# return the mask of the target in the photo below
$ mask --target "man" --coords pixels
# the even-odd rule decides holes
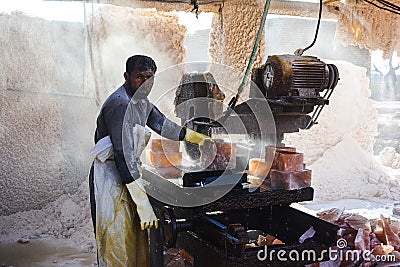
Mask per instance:
[[[91,208],[93,223],[95,229],[99,266],[150,266],[147,233],[146,229],[157,226],[157,219],[141,183],[141,164],[139,158],[146,144],[148,130],[143,127],[147,126],[162,136],[173,140],[186,141],[200,145],[206,140],[211,140],[209,137],[179,126],[166,118],[147,98],[152,89],[154,76],[157,69],[155,62],[149,57],[141,55],[135,55],[126,60],[125,83],[109,96],[102,106],[97,121],[97,126],[95,134],[95,146],[92,152],[96,157],[92,166],[89,178]]]

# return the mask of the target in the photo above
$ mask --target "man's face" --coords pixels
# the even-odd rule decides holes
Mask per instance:
[[[144,70],[134,69],[130,75],[129,75],[125,72],[124,76],[125,78],[125,84],[134,92],[134,97],[138,99],[143,99],[147,97],[150,93],[153,86],[154,80],[154,72],[150,69]]]

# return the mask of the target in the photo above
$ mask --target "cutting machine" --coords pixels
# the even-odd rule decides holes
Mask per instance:
[[[247,182],[246,162],[235,169],[188,172],[184,172],[179,183],[161,177],[151,167],[144,170],[143,176],[148,182],[146,187],[160,221],[159,230],[152,230],[151,240],[152,266],[162,266],[164,246],[168,248],[176,246],[185,250],[193,257],[195,266],[302,266],[308,263],[327,260],[329,255],[322,252],[335,245],[338,227],[334,225],[291,207],[291,203],[313,200],[313,188],[309,186],[290,190],[263,190],[252,188]],[[339,74],[335,65],[325,63],[315,57],[290,55],[274,55],[269,57],[263,66],[253,70],[252,80],[257,86],[250,86],[249,99],[237,105],[230,105],[233,112],[223,112],[222,100],[224,96],[212,74],[189,73],[184,75],[176,94],[175,104],[177,117],[181,118],[182,124],[199,132],[210,135],[223,132],[229,127],[229,134],[246,134],[251,137],[249,142],[258,138],[268,138],[268,134],[275,134],[276,145],[282,145],[283,134],[310,128],[315,125],[323,107],[329,103],[329,99],[339,79]],[[192,200],[197,197],[195,191],[189,195],[184,188],[197,188],[203,188],[201,197],[211,199],[228,188],[227,193],[221,198],[203,205],[193,207],[181,206],[182,199]],[[262,247],[248,246],[255,233],[274,236],[284,243],[267,246],[265,259],[260,258]],[[262,115],[263,109],[258,108],[261,102],[267,103],[275,124],[276,130],[263,135],[263,126],[256,121]],[[316,257],[302,257],[282,263],[282,259],[270,251],[280,252],[287,255],[293,251],[299,255],[314,253]],[[188,154],[194,159],[198,159],[200,155],[198,148],[189,144],[184,144]],[[236,131],[230,116],[240,120],[244,126]],[[189,101],[199,97],[210,99],[199,103]],[[312,229],[313,235],[305,236]],[[215,118],[224,118],[223,122]]]

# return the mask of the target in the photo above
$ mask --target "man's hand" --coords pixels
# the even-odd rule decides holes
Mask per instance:
[[[131,196],[136,205],[138,214],[139,215],[141,228],[143,230],[148,229],[152,227],[158,228],[158,220],[154,213],[152,206],[150,203],[144,188],[141,182],[141,179],[138,179],[126,185]]]
[[[208,136],[197,132],[192,130],[188,128],[186,128],[186,134],[184,140],[185,141],[196,144],[200,146],[202,146],[205,142],[206,141],[213,144],[214,142],[214,140]]]

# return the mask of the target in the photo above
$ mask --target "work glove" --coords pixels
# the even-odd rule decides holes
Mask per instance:
[[[208,136],[197,132],[192,130],[188,128],[186,128],[186,134],[184,138],[184,142],[185,141],[196,144],[200,146],[202,146],[206,143],[214,143],[214,140]]]
[[[132,198],[136,205],[138,216],[139,214],[141,229],[143,230],[148,229],[152,227],[158,228],[158,220],[154,212],[149,200],[146,192],[142,183],[141,177],[140,178],[126,185],[129,192]]]

